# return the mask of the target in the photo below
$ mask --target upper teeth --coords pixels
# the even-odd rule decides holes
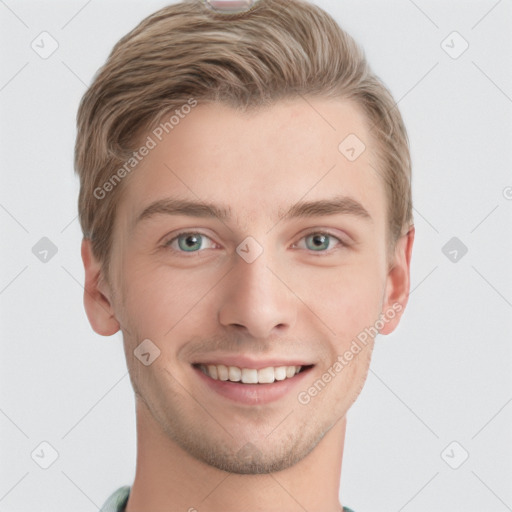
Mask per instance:
[[[216,380],[239,382],[250,384],[263,383],[272,383],[276,380],[278,381],[293,377],[297,373],[298,373],[303,366],[291,366],[269,367],[257,370],[258,369],[240,368],[235,366],[217,365],[201,365],[198,366],[205,374]]]

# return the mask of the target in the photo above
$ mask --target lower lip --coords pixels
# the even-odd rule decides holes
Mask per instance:
[[[216,380],[206,375],[198,367],[193,367],[201,380],[213,391],[235,402],[248,405],[257,405],[266,404],[278,400],[288,394],[296,387],[303,382],[312,369],[312,366],[298,373],[294,377],[272,383],[258,384],[245,384],[238,382]]]

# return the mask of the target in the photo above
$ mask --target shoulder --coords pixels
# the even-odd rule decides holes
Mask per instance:
[[[111,494],[100,510],[100,512],[124,512],[125,507],[130,493],[131,487],[129,486],[123,486],[115,491],[113,494]]]

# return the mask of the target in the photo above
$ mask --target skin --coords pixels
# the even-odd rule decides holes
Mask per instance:
[[[148,154],[126,181],[116,219],[113,241],[111,275],[105,279],[86,239],[81,249],[85,270],[85,309],[94,331],[107,337],[122,329],[128,370],[136,395],[137,441],[137,470],[126,512],[193,511],[205,512],[284,511],[334,512],[340,510],[339,488],[347,412],[366,381],[374,342],[373,337],[324,389],[305,404],[299,403],[297,392],[306,390],[347,350],[360,331],[374,325],[379,316],[399,304],[402,309],[379,330],[387,335],[396,328],[407,302],[410,284],[410,261],[414,236],[413,226],[398,241],[391,256],[386,252],[387,228],[385,190],[377,169],[378,163],[363,115],[350,102],[320,98],[297,98],[250,113],[242,113],[220,104],[200,104]],[[299,357],[315,365],[301,386],[273,403],[250,406],[225,399],[202,384],[191,365],[195,360],[242,353],[255,359]],[[136,222],[138,215],[153,201],[170,197],[230,206],[231,218],[225,219],[159,213]],[[345,213],[286,219],[281,214],[297,202],[330,199],[337,195],[349,196],[359,202],[371,216],[371,220]],[[366,150],[352,163],[338,149],[338,144],[351,132],[365,142]],[[199,232],[207,237],[198,251],[182,252],[175,237],[182,230]],[[149,339],[160,349],[160,357],[146,367],[132,353],[143,339]],[[235,250],[247,236],[253,237],[264,251],[253,263],[247,263]],[[327,231],[332,235],[318,251],[310,234]]]

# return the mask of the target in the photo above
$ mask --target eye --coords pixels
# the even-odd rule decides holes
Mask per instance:
[[[183,232],[178,234],[163,245],[177,252],[186,253],[199,252],[202,250],[215,248],[216,245],[211,238],[206,235],[199,232]],[[343,246],[348,246],[341,239],[329,233],[323,232],[313,232],[302,238],[298,243],[293,246],[295,248],[304,249],[315,252],[328,252],[333,249],[338,245]]]
[[[213,241],[207,236],[201,233],[195,232],[183,232],[185,233],[180,233],[164,244],[177,252],[197,252],[203,249],[213,248],[215,245]]]
[[[319,232],[315,232],[307,235],[300,240],[294,247],[310,250],[316,252],[326,252],[333,248],[337,245],[346,246],[344,242],[337,237],[329,233]]]

